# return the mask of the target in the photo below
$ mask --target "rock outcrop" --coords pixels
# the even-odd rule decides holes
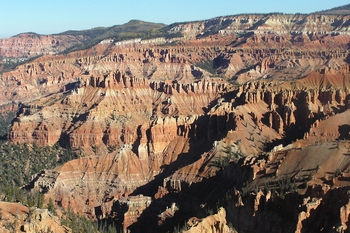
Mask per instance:
[[[67,233],[72,232],[70,228],[62,225],[59,217],[55,216],[46,209],[40,209],[33,207],[29,208],[18,203],[0,202],[1,209],[0,228],[1,232],[7,233],[16,232],[26,232],[30,233],[45,232],[49,232],[51,231],[61,233]]]
[[[236,232],[236,231],[229,229],[229,228],[226,224],[226,212],[224,208],[220,208],[217,214],[210,216],[207,217],[203,219],[198,219],[194,218],[190,219],[187,223],[187,227],[191,228],[185,231],[181,231],[184,233],[195,233],[199,232],[208,233],[225,233],[232,232],[232,233]]]

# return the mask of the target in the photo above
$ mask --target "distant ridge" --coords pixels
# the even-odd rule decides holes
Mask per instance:
[[[61,35],[82,36],[86,36],[90,39],[81,44],[78,44],[66,50],[64,53],[89,48],[95,45],[101,41],[105,39],[113,39],[117,41],[132,38],[139,37],[143,38],[148,37],[154,37],[158,35],[164,35],[159,32],[159,29],[163,28],[167,25],[161,23],[157,23],[147,22],[139,20],[131,20],[126,23],[121,25],[117,25],[109,27],[99,27],[86,30],[72,30],[56,34],[53,35]]]
[[[337,7],[327,10],[319,11],[314,13],[320,14],[324,14],[341,15],[345,15],[350,14],[350,4],[346,4],[348,5],[345,5]]]
[[[22,32],[24,33],[20,33],[16,35],[10,37],[14,37],[26,35],[38,36],[42,36],[40,34],[33,32]]]

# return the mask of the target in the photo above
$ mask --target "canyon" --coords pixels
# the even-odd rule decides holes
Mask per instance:
[[[6,136],[7,143],[35,145],[39,147],[58,146],[80,151],[79,157],[54,168],[45,169],[35,174],[26,189],[44,194],[45,200],[52,199],[63,220],[65,210],[128,232],[348,232],[350,228],[349,216],[350,162],[349,156],[350,110],[350,33],[349,14],[248,14],[220,17],[203,21],[166,25],[166,36],[150,38],[134,38],[125,40],[105,39],[85,49],[61,52],[89,39],[62,35],[42,36],[23,34],[0,41],[0,56],[6,59],[41,56],[2,73],[0,77],[0,113],[16,112]],[[57,232],[70,232],[69,228],[44,209],[36,209],[45,221],[55,221]],[[18,226],[26,232],[36,232],[22,219]],[[45,223],[39,221],[36,226],[45,231]],[[27,214],[28,208],[22,205],[17,207]],[[15,207],[6,207],[11,212]]]

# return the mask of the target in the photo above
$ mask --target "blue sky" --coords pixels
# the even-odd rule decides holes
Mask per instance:
[[[163,23],[167,24],[179,22],[208,19],[218,16],[231,15],[242,13],[267,13],[272,12],[295,13],[308,13],[344,5],[349,4],[348,0],[258,0],[161,0],[64,0],[0,0],[0,38],[10,37],[23,32],[35,32],[41,34],[50,34],[57,33],[69,30],[81,30],[101,26],[106,27],[125,23],[132,19],[137,19],[152,22]]]

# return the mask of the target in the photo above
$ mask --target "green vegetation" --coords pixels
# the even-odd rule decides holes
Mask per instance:
[[[68,227],[72,229],[72,232],[88,233],[92,233],[99,232],[98,225],[97,223],[90,220],[86,218],[73,213],[68,208],[68,210],[63,218],[61,222],[61,224]]]
[[[76,158],[80,155],[80,151],[74,151],[62,148],[57,145],[50,147],[49,146],[43,147],[27,145],[17,145],[6,142],[0,142],[0,200],[11,202],[19,202],[30,207],[34,206],[39,208],[43,208],[44,200],[43,194],[37,191],[29,192],[22,187],[28,184],[32,180],[32,176],[44,169],[51,169],[72,159]],[[54,206],[52,200],[50,200],[47,207],[54,213]]]
[[[278,182],[279,189],[279,193],[281,198],[284,199],[286,194],[288,193],[292,193],[297,191],[297,186],[294,179],[293,183],[292,180],[288,175],[286,176],[280,180]]]
[[[219,18],[213,18],[205,23],[205,30],[203,34],[197,35],[197,38],[206,37],[208,36],[217,34],[219,31],[225,28],[231,24],[233,22],[232,19],[226,18],[228,19],[222,20]]]
[[[20,203],[28,207],[47,208],[52,214],[56,214],[56,207],[51,197],[45,205],[44,203],[44,194],[36,190],[27,191],[26,187],[32,179],[32,176],[45,169],[51,169],[60,165],[68,161],[80,157],[83,151],[63,148],[57,144],[53,146],[40,146],[27,144],[19,145],[4,141],[0,141],[0,201]],[[68,226],[75,232],[104,232],[108,233],[117,232],[115,227],[111,225],[104,229],[100,227],[98,223],[72,213],[68,211],[67,215],[62,218],[62,225]],[[7,134],[11,121],[15,114],[11,112],[5,115],[0,115],[0,131],[2,136]],[[6,228],[11,231],[15,231],[14,223],[6,222]],[[2,211],[0,208],[0,220],[2,217]],[[48,232],[53,232],[49,230]]]
[[[211,165],[216,167],[222,170],[232,162],[237,163],[239,159],[243,157],[242,153],[239,151],[233,151],[231,146],[228,146],[224,148],[223,153],[225,154],[219,156],[218,158],[211,163]]]
[[[181,225],[178,223],[174,228],[172,232],[174,233],[178,233],[188,230],[187,227],[187,223],[185,222]]]
[[[202,69],[207,71],[213,75],[216,75],[216,71],[214,67],[214,63],[213,60],[209,59],[207,60],[206,60],[193,64],[196,66]]]
[[[128,22],[128,23],[105,28],[101,27],[88,30],[80,31],[69,31],[58,34],[59,35],[70,35],[77,36],[82,35],[90,38],[83,43],[73,46],[61,53],[66,54],[73,51],[75,51],[90,48],[98,43],[103,40],[108,39],[112,39],[115,41],[119,41],[137,38],[146,39],[161,37],[170,38],[180,37],[183,35],[180,33],[170,33],[167,31],[171,28],[163,24],[146,22],[137,20],[132,20]]]
[[[51,169],[68,161],[81,156],[81,151],[79,150],[74,151],[70,149],[66,149],[56,145],[51,147],[47,146],[41,147],[34,145],[17,145],[6,142],[0,142],[0,200],[10,202],[18,202],[28,207],[47,208],[52,214],[56,214],[56,208],[52,199],[50,198],[45,206],[44,203],[44,194],[43,194],[36,190],[28,191],[23,187],[31,181],[33,175],[44,169]],[[63,216],[62,225],[68,226],[70,228],[75,232],[99,232],[99,229],[98,223],[72,213],[73,212],[68,211],[66,216]],[[111,225],[108,229],[100,231],[101,232],[117,232],[115,230]],[[10,224],[7,229],[12,229]],[[2,217],[0,209],[0,219]]]
[[[68,210],[64,212],[64,213],[61,224],[70,228],[71,228],[73,233],[77,232],[82,233],[94,233],[98,232],[105,233],[120,233],[124,232],[122,226],[117,227],[115,224],[105,221],[98,221],[100,222],[93,221],[85,217],[81,216],[78,215],[74,213],[68,207]]]
[[[273,193],[278,193],[279,197],[283,199],[284,199],[287,194],[296,192],[298,188],[298,186],[297,182],[295,178],[292,178],[287,175],[280,179],[281,180],[265,183],[263,187],[257,187],[256,185],[254,192],[256,193],[260,190],[261,190],[266,194],[270,191]]]
[[[11,123],[15,116],[15,112],[10,112],[9,110],[9,112],[2,114],[0,114],[0,138],[5,138],[7,133],[10,129]]]
[[[18,202],[29,207],[32,207],[43,208],[44,198],[43,194],[38,192],[39,191],[29,192],[27,191],[18,187],[18,186],[7,184],[9,183],[1,183],[0,190],[0,194],[2,198],[1,202],[2,201],[13,202]]]
[[[338,15],[345,15],[350,13],[350,4],[346,4],[348,5],[344,5],[339,7],[332,8],[328,10],[318,11],[320,12],[314,12],[320,14]]]
[[[56,212],[56,210],[52,199],[50,198],[48,202],[47,207],[48,211],[50,211],[50,212],[55,214]]]
[[[338,168],[334,171],[334,176],[336,177],[340,177],[342,174],[341,170]]]
[[[32,57],[24,60],[18,61],[16,62],[14,58],[14,61],[8,62],[4,62],[2,68],[1,70],[0,68],[0,74],[2,74],[2,73],[10,71],[14,69],[18,66],[31,62],[38,58],[42,56],[43,55],[39,55],[39,56]]]
[[[79,150],[74,151],[70,149],[66,149],[61,147],[57,144],[51,147],[49,146],[40,147],[36,145],[32,145],[26,144],[22,145],[18,145],[6,142],[0,142],[0,181],[2,185],[5,184],[13,185],[19,187],[29,183],[31,180],[33,175],[44,169],[51,169],[68,161],[76,158],[81,155],[81,151]]]

